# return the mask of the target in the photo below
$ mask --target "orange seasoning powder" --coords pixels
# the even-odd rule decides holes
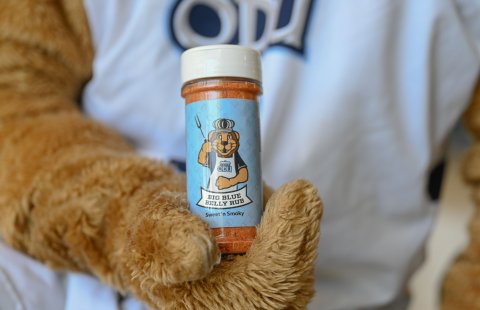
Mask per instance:
[[[256,235],[256,225],[259,224],[263,208],[263,199],[260,160],[260,141],[258,107],[258,98],[262,92],[261,81],[260,58],[258,52],[249,48],[231,45],[219,45],[196,48],[186,51],[182,56],[182,95],[185,99],[186,105],[187,157],[187,187],[190,210],[210,224],[222,254],[246,253]]]

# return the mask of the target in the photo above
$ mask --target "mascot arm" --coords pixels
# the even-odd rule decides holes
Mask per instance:
[[[219,177],[217,181],[217,186],[221,189],[222,189],[237,185],[237,184],[245,182],[248,180],[248,171],[246,167],[241,167],[237,174],[237,175],[231,178],[227,178],[222,176]]]
[[[470,224],[470,240],[468,245],[461,255],[456,260],[448,272],[443,285],[442,296],[442,309],[449,309],[453,310],[462,309],[480,309],[480,213],[478,207],[480,204],[480,83],[479,81],[472,97],[472,101],[464,116],[464,122],[475,140],[474,144],[465,157],[463,168],[463,174],[466,181],[472,186],[473,192],[473,197],[476,207],[473,218]]]
[[[208,166],[208,154],[212,151],[211,142],[209,141],[205,141],[202,146],[199,153],[198,158],[198,163],[206,167]]]
[[[103,281],[121,291],[130,291],[152,307],[166,309],[303,309],[313,294],[313,273],[322,207],[315,189],[307,181],[295,181],[280,188],[269,200],[255,242],[247,255],[224,259],[217,267],[218,251],[208,225],[187,211],[184,176],[175,173],[165,165],[137,156],[123,138],[102,125],[84,117],[76,106],[83,84],[90,78],[93,53],[82,0],[1,0],[0,6],[0,164],[0,232],[4,240],[17,249],[57,269],[80,271],[96,275]]]
[[[240,169],[238,173],[232,180],[234,183],[234,185],[245,182],[248,180],[248,171],[246,167],[244,167]]]
[[[161,283],[175,283],[202,277],[210,270],[218,255],[213,238],[207,224],[188,213],[184,197],[184,177],[162,164],[137,156],[123,138],[107,128],[83,116],[77,106],[82,86],[90,78],[93,55],[87,21],[83,9],[83,0],[1,0],[0,5],[0,149],[0,232],[4,240],[17,249],[32,256],[54,268],[92,273],[122,291],[129,287],[132,273],[146,272],[148,265]]]

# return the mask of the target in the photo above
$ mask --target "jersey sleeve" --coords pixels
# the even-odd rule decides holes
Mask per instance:
[[[246,168],[247,166],[239,154],[238,153],[235,157],[235,165],[236,171],[238,171],[242,168]]]

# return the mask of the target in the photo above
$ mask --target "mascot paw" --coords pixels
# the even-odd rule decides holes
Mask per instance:
[[[217,188],[221,190],[232,186],[231,182],[228,178],[221,176],[217,178],[216,186],[219,187]]]
[[[228,256],[206,277],[200,280],[170,285],[164,285],[143,279],[133,279],[133,290],[135,295],[154,309],[222,309],[234,310],[242,309],[263,309],[267,310],[290,309],[304,309],[314,293],[314,268],[320,229],[320,220],[322,213],[322,204],[315,188],[308,182],[300,180],[285,185],[275,192],[269,200],[255,239],[249,251],[243,256]]]
[[[201,279],[210,273],[214,266],[220,262],[221,256],[210,229],[207,224],[189,212],[183,202],[181,207],[177,204],[172,204],[172,200],[167,193],[156,197],[145,206],[140,208],[135,219],[135,224],[128,234],[129,242],[126,250],[127,260],[126,264],[131,276],[143,283],[154,282],[168,285]]]

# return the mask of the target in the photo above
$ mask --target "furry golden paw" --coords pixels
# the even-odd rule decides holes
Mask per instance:
[[[210,273],[215,265],[220,262],[220,253],[210,229],[207,224],[192,214],[185,208],[172,203],[172,198],[168,193],[159,195],[147,204],[139,209],[135,219],[131,219],[135,222],[128,234],[127,263],[133,277],[138,279],[143,283],[151,281],[168,285],[201,279]]]
[[[314,276],[313,272],[319,237],[319,229],[322,212],[322,204],[314,187],[306,181],[300,180],[288,184],[275,192],[269,200],[256,238],[249,252],[242,256],[230,256],[213,269],[211,273],[203,279],[170,285],[165,285],[153,279],[132,278],[131,288],[135,295],[153,308],[166,309],[279,309],[304,309],[313,295]]]

